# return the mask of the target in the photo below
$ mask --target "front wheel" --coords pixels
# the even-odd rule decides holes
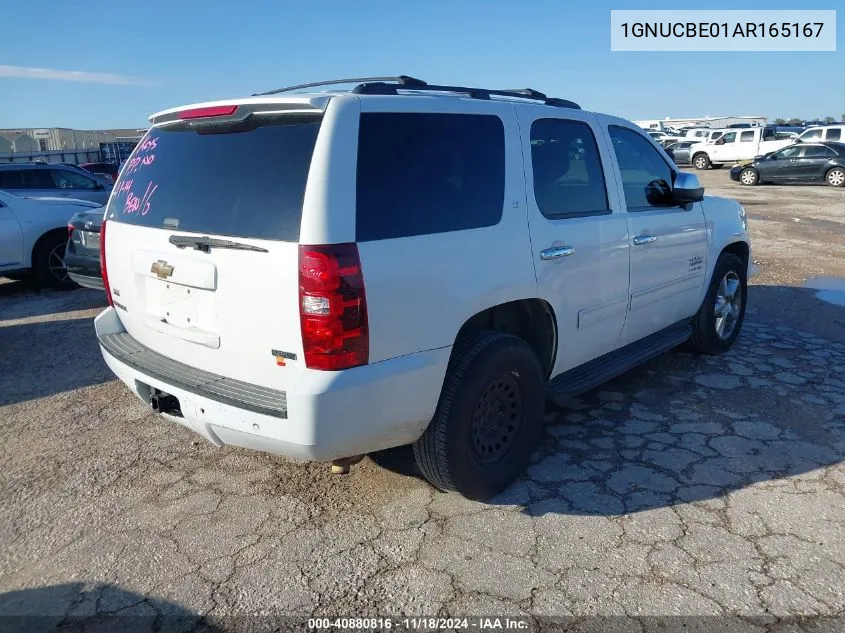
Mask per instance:
[[[722,253],[717,261],[706,296],[698,312],[692,322],[693,331],[689,340],[690,346],[697,352],[707,354],[720,354],[730,349],[738,335],[745,315],[747,292],[747,267],[739,257],[730,253]]]
[[[739,177],[741,184],[749,186],[753,186],[759,184],[759,177],[758,173],[755,169],[751,168],[744,168],[740,173]]]
[[[827,172],[826,177],[826,181],[829,185],[834,186],[840,187],[845,186],[845,169],[839,167],[835,167]]]
[[[427,480],[441,490],[457,492],[470,499],[486,500],[505,488],[525,469],[540,436],[545,403],[545,381],[538,358],[529,345],[518,337],[491,331],[482,331],[468,336],[455,347],[433,419],[420,439],[413,446],[416,462]]]
[[[693,157],[693,166],[697,169],[702,170],[706,170],[710,165],[710,160],[707,154],[699,154]]]

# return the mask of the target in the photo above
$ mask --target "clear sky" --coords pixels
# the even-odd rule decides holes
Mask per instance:
[[[244,95],[289,84],[342,77],[407,74],[432,82],[493,87],[530,87],[579,102],[582,107],[635,119],[713,115],[758,115],[809,118],[832,116],[839,120],[845,110],[845,42],[840,34],[837,52],[776,53],[646,53],[610,51],[610,9],[711,9],[752,8],[718,0],[705,3],[676,0],[655,5],[625,1],[497,0],[340,1],[252,0],[128,0],[88,0],[79,3],[0,0],[2,39],[0,50],[0,128],[61,126],[85,129],[146,126],[148,114],[163,108],[206,100]],[[838,9],[838,33],[845,32],[845,7],[840,0],[817,0],[809,9]],[[807,3],[794,0],[756,3],[753,8],[799,9]],[[69,80],[67,71],[81,71]]]

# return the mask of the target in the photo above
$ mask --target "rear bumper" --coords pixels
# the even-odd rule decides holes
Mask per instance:
[[[174,372],[173,361],[163,366],[158,363],[164,358],[148,350],[157,357],[133,358],[116,349],[107,337],[125,332],[114,308],[108,308],[95,319],[95,327],[104,359],[111,370],[142,400],[147,401],[152,388],[178,398],[182,416],[161,415],[188,428],[218,446],[231,445],[309,460],[328,460],[376,451],[413,442],[422,434],[434,413],[444,378],[451,348],[426,351],[340,372],[326,372],[303,369],[283,393],[284,414],[280,405],[270,409],[253,406],[255,401],[240,403],[227,392],[220,396],[221,389],[208,372],[189,367],[190,375],[182,376]],[[242,382],[234,389],[243,390]]]
[[[104,290],[104,286],[102,278],[98,275],[95,276],[90,274],[81,274],[79,272],[68,269],[68,275],[73,281],[81,286],[88,288],[100,290]]]

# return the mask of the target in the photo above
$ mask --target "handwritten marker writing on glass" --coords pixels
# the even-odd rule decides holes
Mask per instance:
[[[146,215],[149,211],[151,204],[149,201],[155,191],[158,187],[158,185],[154,185],[150,182],[145,193],[144,197],[141,202],[141,206],[143,206],[143,210],[141,211],[141,215]]]
[[[124,213],[129,214],[134,213],[138,211],[140,207],[140,200],[137,196],[130,192],[127,197],[124,207]]]

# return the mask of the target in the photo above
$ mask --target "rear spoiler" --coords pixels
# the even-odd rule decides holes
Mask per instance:
[[[323,113],[332,96],[328,95],[306,97],[292,96],[281,99],[264,97],[245,99],[234,101],[224,101],[208,102],[183,106],[158,112],[150,116],[149,120],[154,126],[184,120],[190,118],[215,118],[216,120],[234,122],[242,121],[254,115],[285,114],[318,114]]]

